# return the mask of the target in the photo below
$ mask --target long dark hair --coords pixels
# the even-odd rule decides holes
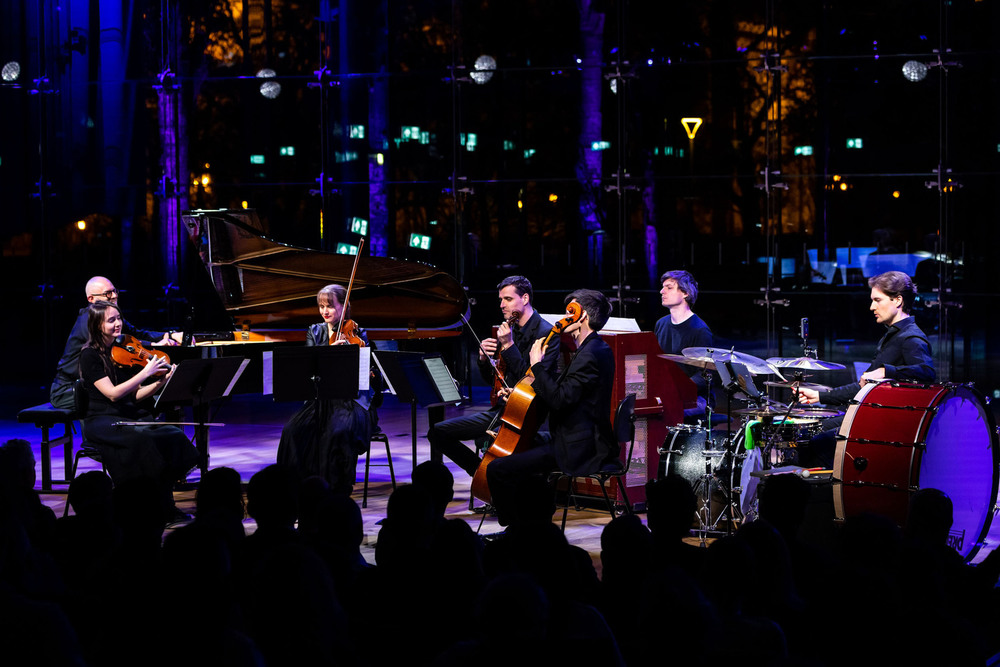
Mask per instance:
[[[95,349],[99,352],[106,371],[111,378],[115,377],[113,365],[111,361],[109,346],[105,345],[104,340],[103,325],[107,317],[106,313],[110,309],[116,310],[120,316],[121,312],[117,305],[109,301],[95,301],[88,306],[87,315],[88,342],[83,347]]]

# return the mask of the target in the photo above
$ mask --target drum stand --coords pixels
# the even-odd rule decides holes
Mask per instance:
[[[706,405],[708,432],[706,439],[706,446],[703,452],[705,469],[694,489],[695,495],[701,499],[701,507],[697,509],[699,524],[698,533],[700,546],[705,546],[708,533],[719,532],[718,524],[721,519],[726,518],[726,535],[732,535],[733,531],[735,502],[733,492],[736,458],[732,440],[731,420],[727,419],[725,446],[716,450],[716,441],[713,436],[712,421],[713,410],[710,399]],[[728,485],[723,479],[715,486],[724,498],[725,508],[718,516],[712,517],[712,507],[713,481],[718,480],[716,471],[727,458],[730,460]],[[702,376],[707,386],[709,399],[712,394],[712,374],[710,368],[702,368]],[[719,465],[713,465],[713,459],[718,459]],[[730,401],[733,393],[727,389]],[[699,497],[699,490],[705,493]]]

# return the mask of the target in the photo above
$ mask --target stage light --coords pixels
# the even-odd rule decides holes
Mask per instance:
[[[14,82],[20,77],[20,64],[16,60],[5,63],[2,69],[2,79],[6,82]]]
[[[921,62],[914,60],[905,62],[902,68],[902,72],[905,78],[912,82],[918,82],[926,78],[928,71],[927,65]]]
[[[78,230],[83,231],[85,231],[87,226],[86,220],[82,219],[81,219],[76,222],[76,226]]]
[[[841,183],[840,186],[840,190],[842,191],[846,191],[848,188],[848,184],[846,183]]]
[[[474,64],[474,70],[470,75],[474,82],[481,85],[487,83],[492,77],[497,65],[496,61],[492,56],[486,55],[481,55],[476,60]]]
[[[280,95],[281,89],[280,83],[273,81],[264,81],[260,86],[259,90],[261,95],[268,99],[274,99]],[[256,74],[257,78],[269,79],[276,76],[275,70],[267,68],[259,70]]]

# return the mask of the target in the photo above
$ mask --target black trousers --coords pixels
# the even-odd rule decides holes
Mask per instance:
[[[477,449],[467,447],[462,441],[476,440],[484,436],[497,414],[497,410],[491,409],[486,411],[445,420],[431,426],[427,435],[429,442],[433,448],[456,463],[472,477],[475,473],[481,461]]]

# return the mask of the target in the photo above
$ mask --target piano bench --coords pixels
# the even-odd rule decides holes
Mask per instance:
[[[367,504],[369,477],[369,471],[370,467],[388,467],[390,475],[393,491],[396,487],[388,435],[380,431],[371,435],[368,449],[365,454],[365,475],[364,479],[362,508],[366,508]],[[376,441],[383,442],[385,447],[387,463],[381,464],[370,464],[371,450],[371,443]]]
[[[20,410],[17,418],[19,423],[32,423],[42,431],[41,449],[42,491],[51,491],[54,483],[67,484],[72,480],[73,462],[73,443],[74,423],[81,417],[74,409],[57,408],[47,403]],[[51,448],[63,445],[64,467],[64,479],[53,480],[51,468]],[[63,425],[63,434],[52,438],[49,431],[59,425]]]

